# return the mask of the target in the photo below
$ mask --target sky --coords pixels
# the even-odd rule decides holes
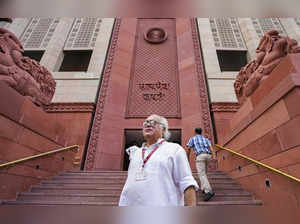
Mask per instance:
[[[1,17],[100,17],[104,18],[127,17],[157,17],[162,18],[173,17],[299,17],[300,5],[300,0],[252,0],[248,1],[242,0],[25,0],[0,0],[0,13]]]

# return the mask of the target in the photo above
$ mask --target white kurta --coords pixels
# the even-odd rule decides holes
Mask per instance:
[[[128,171],[128,176],[119,201],[119,206],[175,206],[184,205],[184,190],[190,186],[195,186],[196,191],[199,188],[197,183],[193,177],[189,163],[184,149],[179,145],[175,143],[163,142],[159,147],[152,155],[145,165],[145,171],[147,175],[145,180],[139,181],[136,180],[136,174],[142,166],[142,148],[134,147],[129,148],[128,152],[130,156],[130,163]],[[145,157],[155,148],[155,144],[146,149]]]

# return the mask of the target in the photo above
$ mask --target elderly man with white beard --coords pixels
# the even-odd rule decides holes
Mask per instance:
[[[196,191],[199,187],[192,174],[185,150],[179,145],[175,143],[167,142],[167,140],[170,135],[168,128],[168,123],[166,119],[158,115],[150,115],[143,123],[143,136],[146,141],[141,148],[135,146],[131,147],[126,150],[129,155],[130,161],[128,172],[128,176],[120,197],[119,206],[196,206]]]

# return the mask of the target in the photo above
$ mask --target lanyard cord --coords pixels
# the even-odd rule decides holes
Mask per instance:
[[[142,168],[144,168],[146,163],[150,158],[153,154],[159,147],[163,142],[165,142],[164,138],[163,140],[159,142],[156,146],[144,160],[145,152],[145,148],[142,149],[142,157],[143,163]]]

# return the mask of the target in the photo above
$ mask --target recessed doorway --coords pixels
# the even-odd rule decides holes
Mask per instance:
[[[127,153],[124,151],[128,148],[135,145],[139,147],[141,147],[144,140],[142,133],[142,129],[126,129],[124,135],[125,133],[125,146],[123,150],[124,150],[123,170],[126,171],[128,170],[129,164],[129,157]],[[176,143],[181,144],[181,129],[169,129],[170,133],[171,131],[171,136],[169,140],[167,141]]]

